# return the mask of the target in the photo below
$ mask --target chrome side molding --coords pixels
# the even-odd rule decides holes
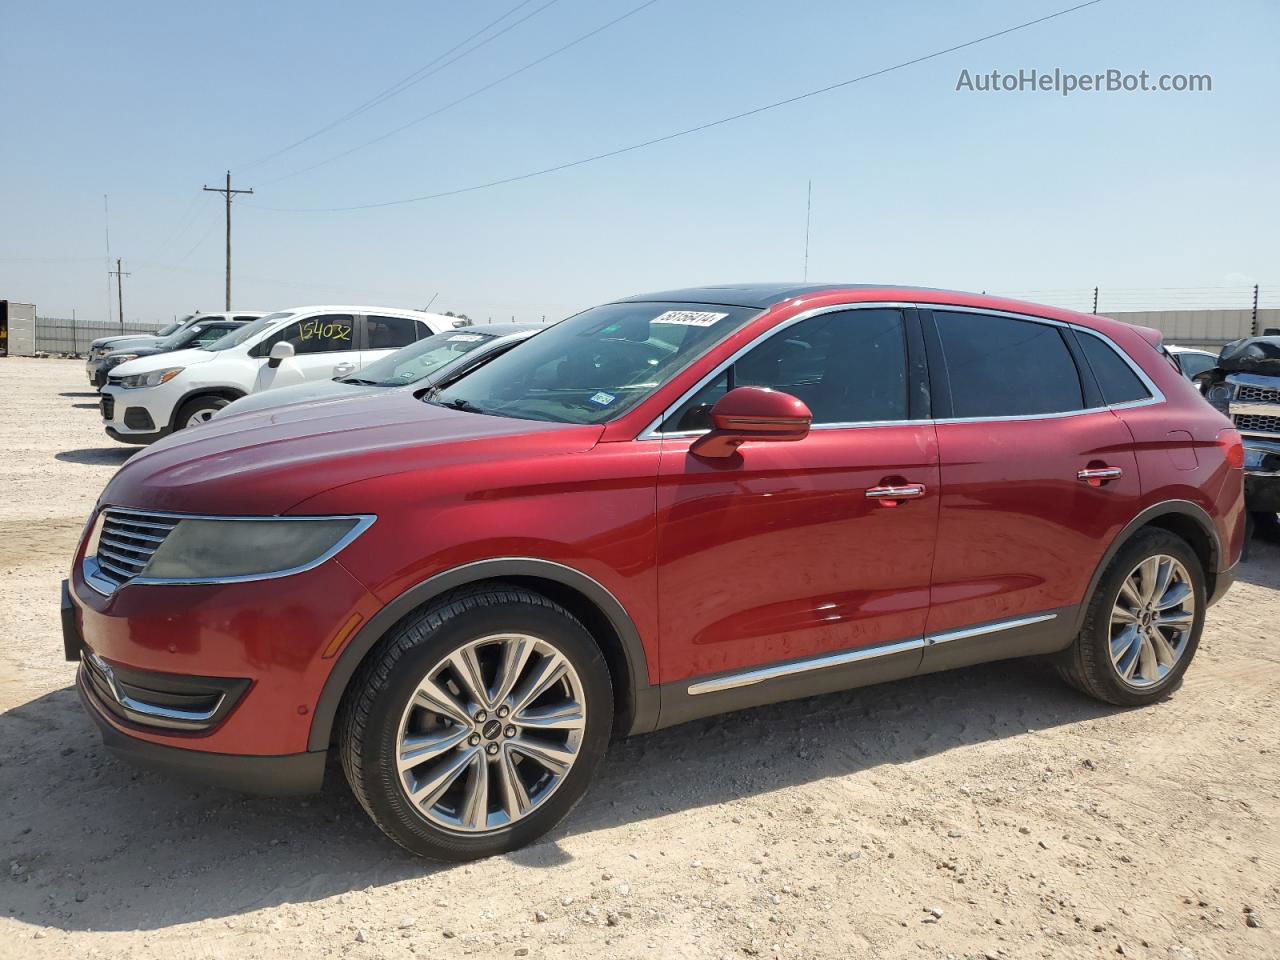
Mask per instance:
[[[797,661],[752,669],[694,683],[687,688],[686,693],[693,696],[743,687],[807,672],[835,667],[912,651],[943,643],[973,638],[1056,619],[1055,612],[992,622],[892,643]]]

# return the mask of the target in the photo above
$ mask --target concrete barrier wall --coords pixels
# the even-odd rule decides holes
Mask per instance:
[[[1116,320],[1161,330],[1167,344],[1194,346],[1219,347],[1230,341],[1256,334],[1252,310],[1246,309],[1211,309],[1207,310],[1181,310],[1110,312],[1104,314]],[[1261,309],[1257,311],[1256,333],[1260,334],[1270,327],[1280,328],[1280,309]]]

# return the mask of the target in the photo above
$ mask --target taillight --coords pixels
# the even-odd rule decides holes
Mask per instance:
[[[1223,451],[1227,464],[1234,469],[1244,469],[1244,446],[1240,434],[1234,429],[1229,428],[1219,432],[1216,438],[1217,444]]]

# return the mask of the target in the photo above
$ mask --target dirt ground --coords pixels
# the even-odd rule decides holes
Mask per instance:
[[[1239,584],[1210,614],[1202,645],[1184,686],[1169,701],[1137,712],[1106,707],[1071,692],[1040,662],[1008,662],[719,717],[614,745],[599,783],[552,837],[527,850],[464,867],[412,860],[371,827],[333,767],[321,796],[303,800],[256,799],[183,784],[131,769],[107,756],[72,690],[73,666],[62,661],[57,592],[84,521],[106,480],[131,452],[103,435],[80,361],[0,360],[0,847],[0,957],[474,957],[589,958],[1023,958],[1034,957],[1277,958],[1280,949],[1280,549],[1256,542]]]

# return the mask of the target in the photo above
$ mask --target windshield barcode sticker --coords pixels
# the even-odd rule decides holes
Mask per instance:
[[[687,311],[674,310],[665,312],[654,318],[651,323],[671,324],[704,327],[709,327],[729,315],[726,313]]]
[[[610,404],[616,399],[615,395],[603,391],[599,391],[589,398],[591,402],[602,406],[606,406]]]
[[[455,335],[448,338],[448,342],[476,342],[481,341],[484,337],[477,335]]]

